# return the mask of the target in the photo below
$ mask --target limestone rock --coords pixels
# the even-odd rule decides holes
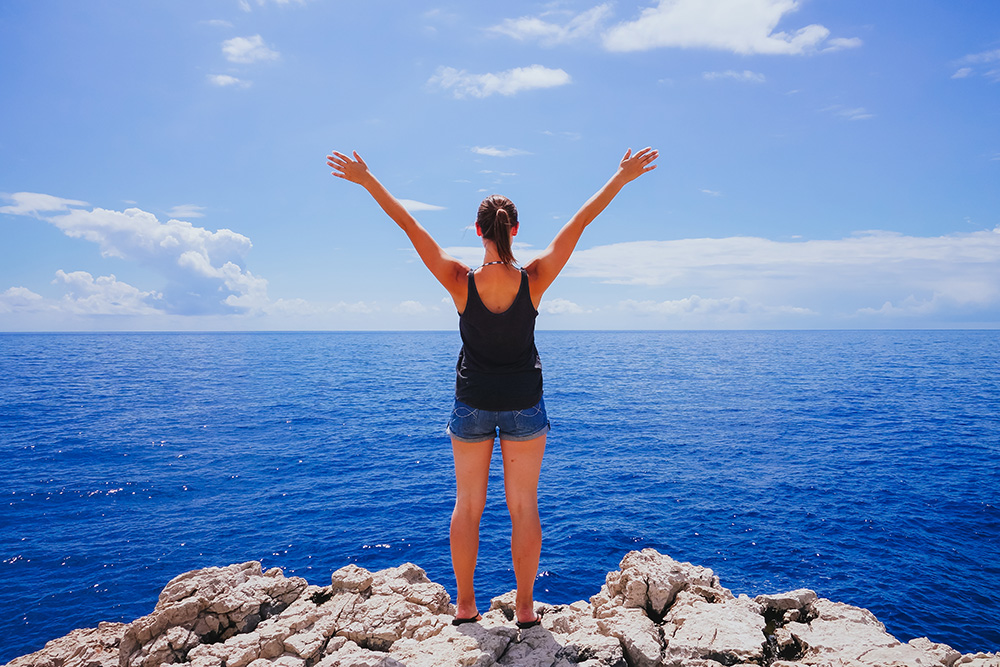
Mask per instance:
[[[429,580],[423,570],[410,563],[373,573],[352,564],[333,572],[329,586],[317,587],[273,569],[263,572],[256,562],[199,570],[179,575],[165,587],[153,612],[127,625],[103,623],[96,629],[78,630],[48,644],[42,651],[14,660],[7,667],[157,667],[174,663],[199,667],[675,667],[1000,667],[997,654],[960,654],[952,648],[923,638],[900,644],[869,611],[820,598],[812,591],[803,589],[781,594],[734,597],[710,570],[648,550],[626,554],[618,570],[607,575],[603,588],[589,600],[566,605],[536,604],[542,625],[520,631],[514,624],[514,591],[494,599],[480,622],[451,626],[454,611],[445,588]]]
[[[41,651],[11,660],[5,667],[118,667],[120,642],[127,626],[121,623],[101,622],[97,628],[77,629],[67,635],[48,642]]]

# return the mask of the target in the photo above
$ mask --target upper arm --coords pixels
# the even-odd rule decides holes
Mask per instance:
[[[585,225],[575,215],[557,234],[553,240],[543,252],[527,264],[525,268],[529,276],[533,303],[537,306],[542,296],[562,270],[572,254],[582,234]]]
[[[404,228],[414,248],[424,264],[452,297],[459,311],[463,310],[467,299],[469,266],[449,255],[417,221],[411,218],[412,222]]]

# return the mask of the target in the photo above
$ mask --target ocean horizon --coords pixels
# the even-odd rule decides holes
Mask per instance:
[[[544,539],[536,599],[555,604],[590,598],[629,550],[651,547],[682,561],[710,567],[734,593],[761,594],[808,588],[827,598],[870,609],[902,642],[922,635],[964,651],[1000,651],[1000,505],[1000,330],[537,331],[552,427],[539,489]],[[129,621],[150,612],[163,585],[187,570],[255,560],[320,585],[349,562],[374,570],[414,561],[454,596],[447,530],[454,494],[450,444],[444,429],[453,394],[458,331],[353,332],[122,332],[0,333],[0,445],[6,464],[0,472],[0,609],[0,662],[37,650],[47,641],[101,621]],[[480,607],[514,587],[499,461],[494,459],[476,576]]]

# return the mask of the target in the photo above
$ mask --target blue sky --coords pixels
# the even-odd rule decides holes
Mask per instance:
[[[0,330],[157,330],[454,329],[457,317],[446,294],[419,262],[402,234],[359,187],[331,177],[323,156],[332,149],[359,151],[379,178],[455,256],[477,265],[482,252],[471,226],[479,200],[496,191],[516,201],[522,225],[515,254],[526,263],[612,173],[625,149],[654,145],[660,152],[659,169],[631,184],[584,235],[577,253],[543,300],[540,329],[677,329],[998,327],[1000,319],[1000,4],[990,0],[960,2],[811,0],[645,0],[488,3],[312,0],[105,1],[5,0],[0,15]]]

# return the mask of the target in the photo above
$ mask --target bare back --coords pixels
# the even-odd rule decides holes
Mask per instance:
[[[474,273],[476,288],[483,303],[491,312],[498,313],[506,311],[513,303],[519,290],[521,281],[521,273],[516,267],[501,265],[493,265],[476,269]],[[459,312],[465,312],[463,307]]]

